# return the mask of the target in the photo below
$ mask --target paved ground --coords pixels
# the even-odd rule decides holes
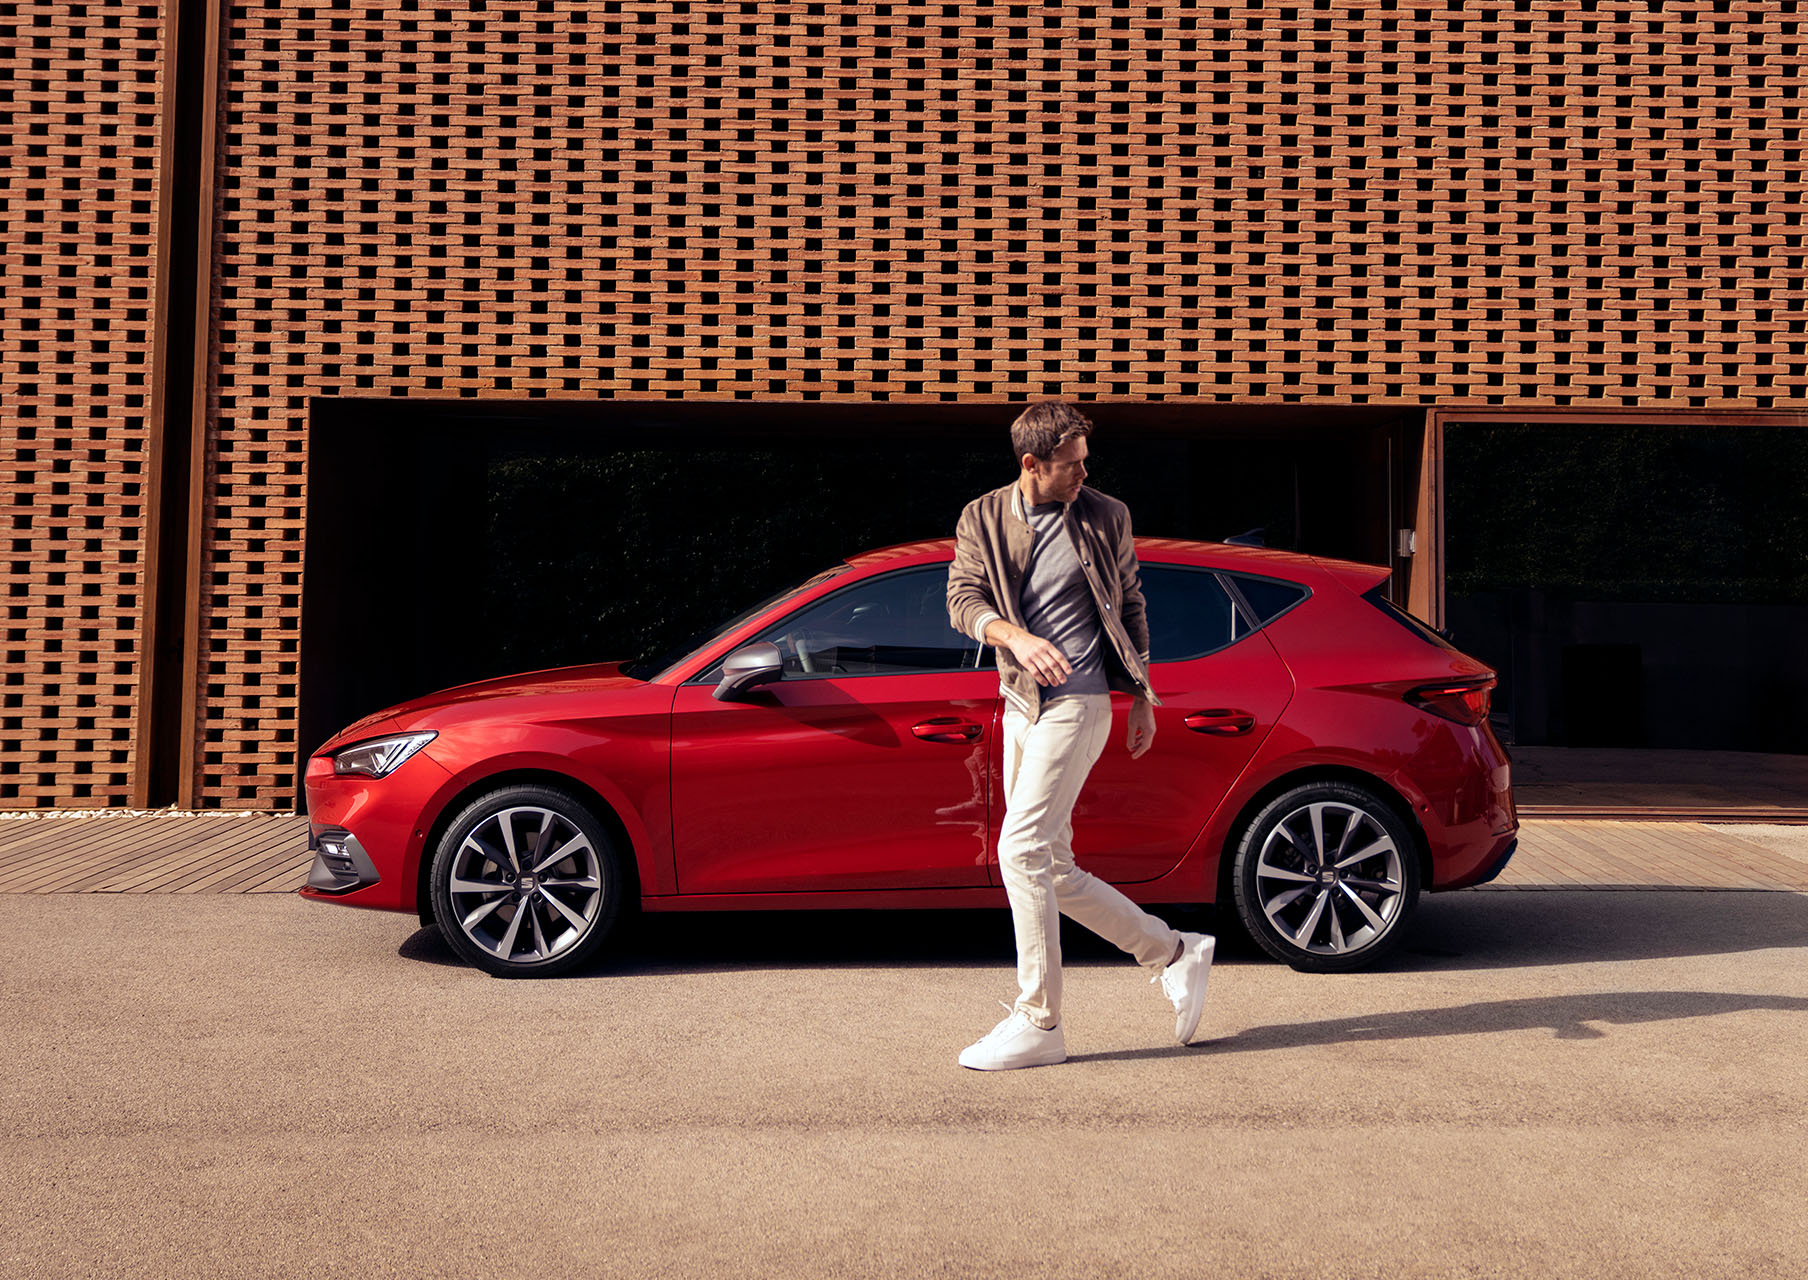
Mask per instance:
[[[1002,912],[656,918],[601,970],[562,982],[504,982],[453,964],[437,936],[400,917],[311,905],[289,895],[0,895],[0,1005],[8,1015],[6,1104],[0,1119],[0,1264],[29,1276],[502,1276],[1521,1277],[1799,1277],[1808,1273],[1807,1148],[1808,896],[1785,892],[1549,891],[1428,898],[1406,951],[1379,973],[1311,978],[1234,951],[1216,967],[1201,1044],[1178,1050],[1156,988],[1091,945],[1070,950],[1067,1066],[994,1076],[960,1071],[954,1053],[995,1019],[1010,982],[1009,932]]]

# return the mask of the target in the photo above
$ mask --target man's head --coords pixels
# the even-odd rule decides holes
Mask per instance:
[[[1046,401],[1032,404],[1011,425],[1012,442],[1022,470],[1020,480],[1027,498],[1033,505],[1056,501],[1071,502],[1077,497],[1087,474],[1085,465],[1092,422],[1073,405],[1060,401]]]

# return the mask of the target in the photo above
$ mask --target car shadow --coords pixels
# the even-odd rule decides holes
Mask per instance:
[[[1463,892],[1425,897],[1401,949],[1366,972],[1428,972],[1499,969],[1728,954],[1808,944],[1808,896],[1778,891],[1573,891]],[[994,908],[974,910],[648,913],[634,919],[596,963],[571,977],[757,969],[891,966],[988,967],[1015,963],[1009,913]],[[1234,925],[1226,927],[1212,908],[1160,908],[1175,927],[1220,933],[1219,963],[1273,963]],[[1064,921],[1063,952],[1068,965],[1122,964],[1122,954],[1097,936]],[[416,931],[397,951],[402,957],[428,964],[462,964],[433,927]]]

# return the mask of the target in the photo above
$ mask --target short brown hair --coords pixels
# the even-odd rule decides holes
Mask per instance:
[[[1032,403],[1011,425],[1011,436],[1016,458],[1020,459],[1026,454],[1047,462],[1068,440],[1089,435],[1093,427],[1091,421],[1073,405],[1067,402],[1055,400]]]

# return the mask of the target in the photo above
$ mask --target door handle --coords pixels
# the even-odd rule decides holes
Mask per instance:
[[[951,717],[931,719],[914,725],[911,730],[915,736],[926,741],[954,743],[969,743],[979,740],[984,730],[980,724]]]
[[[1193,731],[1214,736],[1236,736],[1250,732],[1255,725],[1255,717],[1250,713],[1237,709],[1209,709],[1188,715],[1183,722],[1186,728]]]

